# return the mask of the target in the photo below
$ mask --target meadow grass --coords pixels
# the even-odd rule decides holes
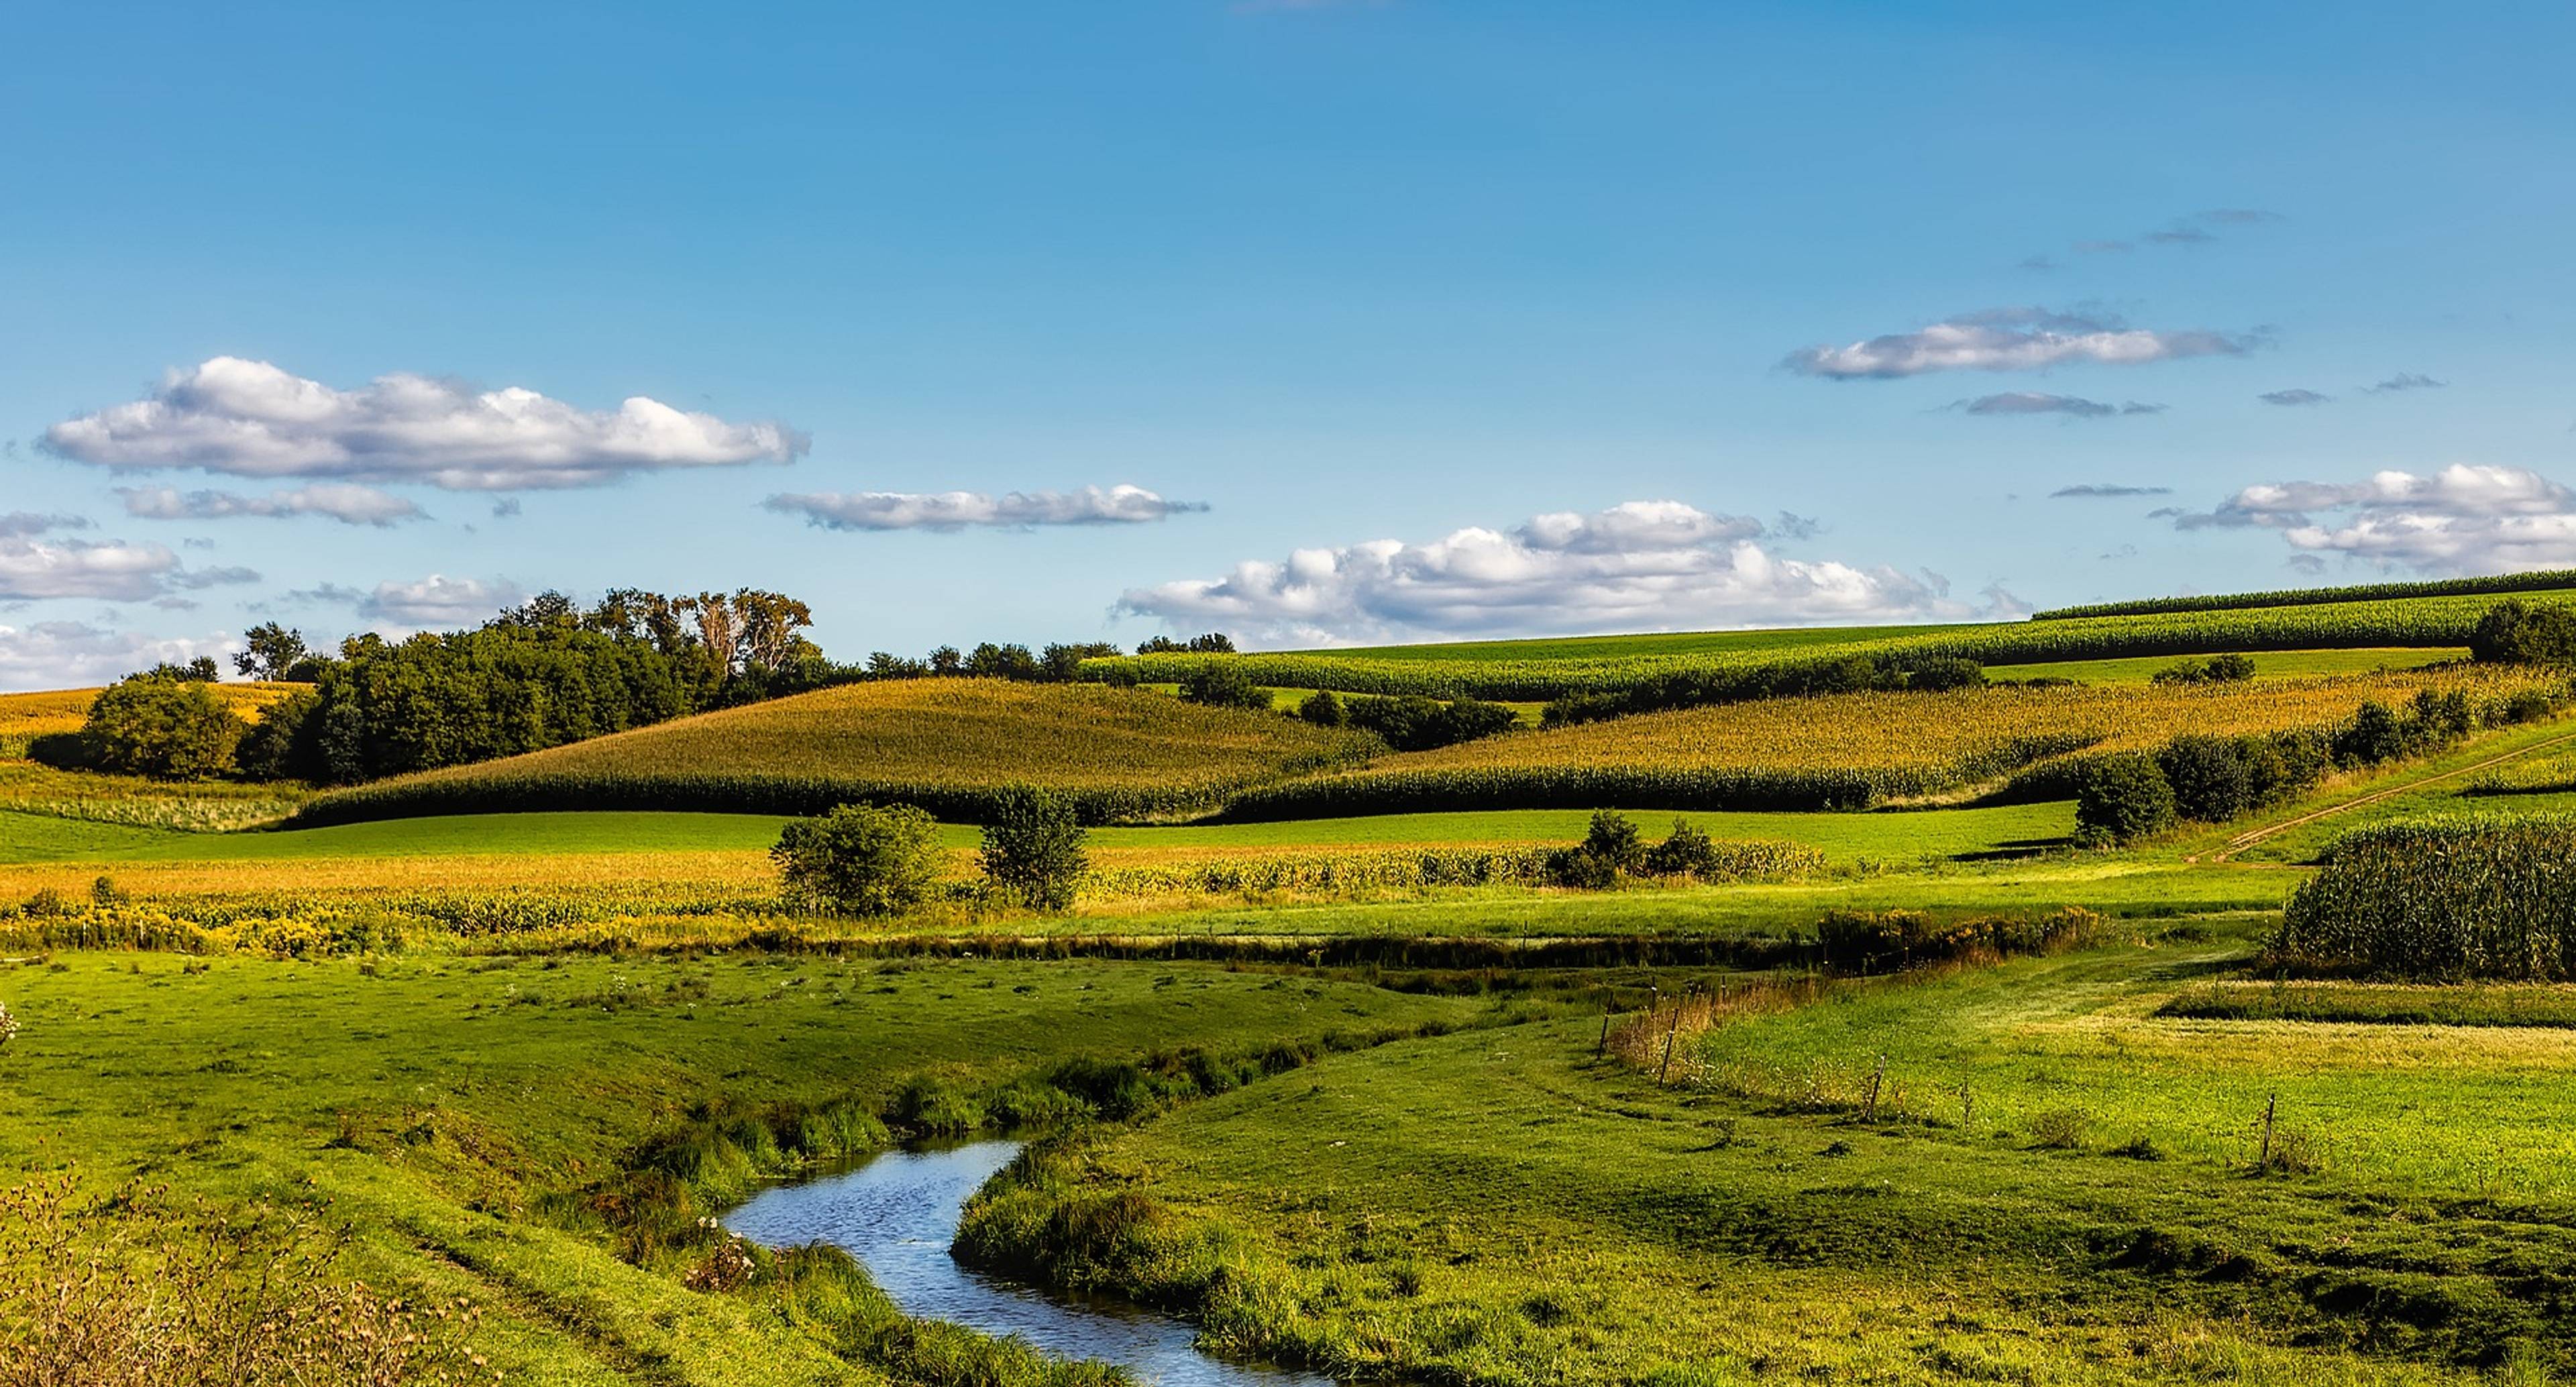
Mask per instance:
[[[2543,1380],[2572,1347],[2548,1287],[2576,1258],[2568,1096],[2522,1096],[2576,1053],[2576,1035],[2158,1019],[2157,1005],[2246,954],[2242,938],[2105,949],[1833,992],[1833,1001],[1746,1018],[1700,1038],[1671,1082],[1594,1054],[1594,1022],[1543,1020],[1349,1054],[1027,1163],[969,1215],[976,1245],[1004,1267],[1190,1307],[1217,1342],[1349,1373],[1466,1384],[1764,1380],[2325,1383]],[[2253,1175],[2261,1111],[2279,1093],[2278,1145],[2300,1168]],[[1861,1120],[1858,1094],[1887,1056],[1877,1120]]]
[[[1486,1005],[1333,982],[1180,965],[879,963],[749,955],[670,960],[379,960],[310,964],[73,954],[0,969],[0,993],[25,1027],[0,1053],[0,1168],[21,1178],[65,1169],[94,1191],[140,1177],[227,1205],[319,1199],[357,1236],[342,1269],[400,1294],[468,1296],[487,1310],[476,1344],[516,1383],[816,1384],[879,1380],[761,1301],[685,1290],[671,1268],[630,1266],[594,1234],[543,1212],[702,1113],[850,1103],[889,1112],[906,1083],[921,1078],[967,1087],[1008,1084],[1077,1056],[1126,1058],[1195,1045],[1231,1050],[1475,1019]]]

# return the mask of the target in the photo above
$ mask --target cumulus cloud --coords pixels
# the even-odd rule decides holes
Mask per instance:
[[[2354,483],[2291,481],[2248,486],[2209,512],[2178,513],[2173,519],[2177,529],[2258,528],[2277,531],[2295,551],[2312,556],[2339,554],[2380,564],[2430,571],[2497,571],[2576,566],[2576,492],[2531,470],[2517,467],[2453,464],[2427,476],[2391,469]]]
[[[117,542],[52,541],[0,537],[0,600],[34,600],[64,598],[140,601],[161,595],[183,577],[177,556],[164,545]]]
[[[2077,484],[2059,488],[2049,494],[2053,498],[2121,498],[2166,495],[2171,494],[2171,488],[2163,486],[2116,484]]]
[[[1206,511],[1205,503],[1171,501],[1147,489],[1124,484],[1108,488],[1089,486],[1070,492],[1013,492],[998,496],[976,492],[914,493],[888,492],[785,494],[769,496],[763,506],[774,512],[802,515],[815,526],[846,531],[918,530],[953,531],[968,527],[1017,528],[1040,526],[1144,523],[1162,520],[1174,514]]]
[[[1426,544],[1387,539],[1296,551],[1280,562],[1242,562],[1222,577],[1181,581],[1127,591],[1115,609],[1195,631],[1218,627],[1263,644],[1329,644],[1416,638],[1967,617],[1978,609],[1948,597],[1946,581],[1935,575],[1784,558],[1762,542],[1771,535],[1760,521],[1668,501],[1633,501],[1590,514],[1541,515],[1509,530],[1465,528]],[[1988,608],[2013,599],[1989,593]]]
[[[41,437],[44,448],[60,457],[120,469],[194,468],[250,477],[424,482],[451,490],[494,490],[595,485],[641,471],[793,461],[809,446],[803,436],[776,423],[737,424],[637,395],[610,411],[587,411],[520,387],[481,392],[448,380],[407,373],[388,374],[354,390],[340,390],[259,361],[220,356],[170,376],[151,396],[55,424]]]
[[[2372,385],[2363,387],[2365,392],[2375,394],[2395,393],[2412,390],[2445,388],[2447,383],[2424,374],[2411,372],[2401,372]]]
[[[0,538],[15,538],[29,536],[54,530],[87,529],[93,524],[85,517],[64,513],[14,512],[0,513]]]
[[[433,573],[417,582],[381,582],[354,604],[359,617],[417,630],[477,627],[506,608],[518,606],[528,595],[519,586],[504,579],[488,581]],[[327,584],[314,593],[348,591]]]
[[[235,646],[228,638],[158,639],[70,621],[54,621],[15,627],[0,624],[0,692],[91,686],[104,683],[162,662],[185,663],[200,656],[223,656]]]
[[[2306,388],[2293,388],[2259,394],[2257,398],[2265,403],[2277,406],[2292,407],[2316,405],[2332,401],[2331,396]]]
[[[318,515],[349,524],[388,527],[405,520],[425,518],[425,512],[414,502],[368,486],[351,483],[315,483],[303,487],[256,496],[217,490],[201,490],[183,493],[174,488],[116,488],[129,515],[143,518],[205,520],[238,517],[286,517]]]
[[[2240,354],[2254,344],[2250,337],[2202,330],[2165,331],[2131,328],[2108,314],[2063,312],[2034,308],[2004,308],[1957,316],[1912,332],[1885,335],[1839,347],[1815,346],[1791,353],[1781,364],[1793,372],[1833,379],[1899,378],[1946,370],[2040,370],[2067,364],[2133,365],[2200,356]]]
[[[1956,401],[1947,408],[1973,415],[2033,415],[2054,414],[2088,418],[2161,413],[2170,406],[2131,401],[2119,405],[2077,397],[2037,392],[2007,392]]]

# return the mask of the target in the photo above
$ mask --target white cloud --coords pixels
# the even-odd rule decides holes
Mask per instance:
[[[1124,484],[1108,488],[1089,486],[1070,492],[1013,492],[998,496],[976,492],[916,493],[882,492],[791,494],[772,495],[764,503],[765,509],[804,516],[814,525],[831,529],[875,531],[913,529],[952,531],[967,527],[1013,528],[1048,525],[1122,524],[1158,521],[1175,514],[1207,510],[1203,503],[1172,501],[1144,488]]]
[[[233,641],[220,637],[201,639],[159,639],[108,630],[76,622],[38,622],[22,628],[0,625],[0,692],[95,686],[162,662],[183,663],[202,655],[221,657],[233,648]]]
[[[425,518],[425,512],[414,502],[366,485],[323,482],[257,496],[217,490],[201,490],[183,493],[174,488],[116,488],[129,515],[142,518],[203,520],[237,517],[289,517],[318,514],[347,524],[386,527],[404,520]]]
[[[794,460],[808,447],[804,437],[775,423],[733,424],[708,414],[686,412],[638,395],[611,411],[586,411],[520,387],[480,392],[447,380],[406,373],[389,374],[346,392],[257,361],[220,356],[171,375],[152,396],[55,424],[42,437],[43,446],[59,456],[120,469],[196,468],[251,477],[424,482],[450,489],[487,490],[594,485],[640,471]]]
[[[2429,571],[2498,571],[2576,566],[2576,492],[2525,468],[2454,464],[2428,476],[2388,469],[2354,484],[2296,481],[2248,486],[2210,512],[2178,515],[2176,528],[2260,528],[2273,530],[2304,556],[2340,554],[2380,564]]]
[[[1816,346],[1791,353],[1782,364],[1794,372],[1834,379],[1895,378],[1949,370],[2039,370],[2066,364],[2133,365],[2192,357],[2241,353],[2253,345],[2252,339],[2203,330],[2165,331],[2131,328],[2109,315],[2057,312],[2035,308],[2005,308],[1954,317],[1913,332],[1884,335],[1840,347]]]
[[[162,595],[180,574],[178,557],[163,545],[0,538],[0,600],[79,598],[126,601],[147,599]]]
[[[1329,644],[1437,637],[1701,628],[1839,620],[1944,619],[1973,615],[1938,576],[1784,558],[1763,543],[1766,527],[1751,518],[1708,513],[1678,501],[1639,501],[1591,514],[1550,513],[1508,531],[1467,527],[1429,544],[1381,540],[1340,547],[1298,550],[1281,562],[1245,562],[1221,578],[1182,581],[1126,592],[1116,610],[1160,619],[1177,629],[1220,629],[1263,645]]]
[[[488,581],[435,574],[410,583],[382,582],[355,604],[360,617],[414,630],[476,628],[505,609],[519,605],[527,596],[522,588],[506,580]]]
[[[0,538],[14,538],[34,535],[53,530],[82,529],[90,528],[92,524],[86,517],[71,514],[16,511],[0,514]]]

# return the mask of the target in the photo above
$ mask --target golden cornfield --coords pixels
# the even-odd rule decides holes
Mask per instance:
[[[1569,807],[1613,803],[1645,808],[1859,808],[1891,798],[1932,794],[2032,771],[2068,755],[2155,746],[2183,734],[2232,734],[2334,726],[2366,702],[2405,704],[2420,690],[2463,690],[2474,705],[2493,710],[2521,692],[2563,693],[2565,678],[2524,669],[2468,668],[2198,685],[2111,684],[2062,688],[2001,688],[1940,693],[1874,692],[1739,703],[1516,733],[1431,751],[1386,757],[1362,769],[1247,793],[1236,806],[1247,818],[1483,807]]]

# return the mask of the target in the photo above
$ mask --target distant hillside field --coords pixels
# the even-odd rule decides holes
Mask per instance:
[[[2565,689],[2565,677],[2518,668],[2379,674],[2181,686],[2120,684],[2051,689],[1995,689],[1940,693],[1865,693],[1768,700],[1630,717],[1545,731],[1523,731],[1431,751],[1383,757],[1365,767],[1247,792],[1229,812],[1245,819],[1609,804],[1682,809],[1848,809],[2010,778],[2063,792],[2075,757],[2155,746],[2187,732],[2228,735],[2341,724],[2366,700],[2401,706],[2422,690],[2461,690],[2488,711],[2524,691]]]
[[[1379,744],[1359,734],[1320,729],[1275,714],[1203,707],[1144,691],[984,680],[926,679],[859,684],[677,720],[517,757],[393,779],[318,796],[296,818],[300,825],[431,814],[584,809],[683,809],[805,814],[853,801],[903,801],[964,822],[983,818],[998,790],[1033,784],[1064,793],[1093,821],[1215,805],[1232,791],[1365,758]]]
[[[1086,661],[1086,678],[1134,677],[1145,682],[1173,683],[1212,659],[1233,661],[1254,684],[1351,692],[1539,700],[1576,692],[1627,688],[1659,677],[1701,671],[1781,667],[1869,656],[1958,657],[2001,668],[2051,662],[2274,651],[2465,646],[2478,619],[2503,598],[2482,591],[2362,600],[2326,600],[2239,609],[2167,611],[2023,622],[1614,636],[1217,656],[1173,653]]]

